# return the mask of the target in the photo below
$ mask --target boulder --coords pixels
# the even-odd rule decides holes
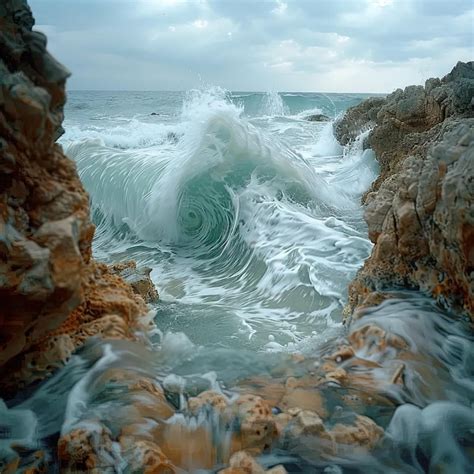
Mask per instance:
[[[323,114],[313,114],[306,117],[305,116],[305,120],[312,122],[327,122],[331,120],[330,117],[327,116]]]
[[[112,273],[116,274],[123,278],[132,288],[135,293],[141,296],[146,303],[152,303],[158,301],[159,296],[155,286],[150,277],[151,269],[146,267],[137,267],[136,262],[131,261],[114,264],[109,267]]]

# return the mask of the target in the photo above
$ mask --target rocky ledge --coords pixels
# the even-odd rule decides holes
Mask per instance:
[[[137,293],[148,275],[135,278],[136,292],[121,278],[126,267],[112,271],[91,259],[91,249],[94,227],[90,220],[88,197],[79,179],[74,163],[64,155],[60,146],[55,142],[62,132],[63,108],[65,101],[65,82],[70,73],[47,52],[45,35],[32,30],[35,21],[25,0],[5,0],[0,6],[0,299],[0,385],[3,394],[45,377],[67,360],[73,351],[90,335],[135,339],[146,329],[143,319],[148,310],[142,298]],[[148,286],[145,291],[149,299],[158,296]],[[129,269],[125,279],[133,279],[134,268]]]
[[[362,199],[366,206],[365,217],[374,247],[371,255],[350,286],[349,293],[351,310],[361,306],[368,306],[381,302],[387,290],[406,288],[424,291],[444,305],[473,317],[474,307],[474,62],[465,63],[459,62],[450,73],[441,79],[429,79],[424,86],[410,86],[402,90],[397,90],[385,98],[371,98],[352,108],[334,124],[334,133],[342,145],[350,144],[360,133],[370,131],[363,146],[374,150],[381,169],[380,175]]]

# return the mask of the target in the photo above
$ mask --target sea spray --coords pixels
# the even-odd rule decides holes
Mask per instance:
[[[231,331],[236,343],[243,337],[253,345],[266,346],[269,336],[276,337],[274,347],[297,342],[306,333],[311,321],[312,330],[322,329],[338,319],[344,302],[345,284],[371,249],[365,236],[358,200],[362,187],[375,174],[375,167],[370,168],[370,156],[362,158],[368,165],[363,184],[356,172],[362,155],[359,151],[350,162],[341,164],[342,152],[335,147],[329,123],[321,126],[294,118],[285,118],[286,126],[273,116],[246,117],[245,107],[235,105],[229,92],[216,88],[206,91],[191,91],[186,96],[173,128],[166,122],[166,134],[175,133],[176,140],[158,141],[149,146],[122,150],[122,140],[115,146],[101,138],[76,141],[65,140],[67,153],[76,160],[81,177],[91,196],[97,229],[96,252],[107,257],[123,253],[153,268],[152,276],[158,276],[162,299],[186,305],[185,315],[197,314],[201,311],[197,305],[212,303],[206,321],[212,325],[212,311],[218,310]],[[317,150],[291,146],[292,134],[313,133],[318,129]],[[272,129],[284,125],[288,137],[276,137]],[[133,121],[131,140],[136,127]]]

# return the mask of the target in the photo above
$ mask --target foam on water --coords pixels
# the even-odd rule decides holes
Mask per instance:
[[[244,109],[234,104],[225,90],[212,89],[205,91],[192,91],[187,94],[174,132],[167,123],[165,130],[180,139],[174,141],[154,142],[152,146],[122,150],[122,138],[113,144],[109,130],[102,138],[75,141],[65,136],[66,152],[77,161],[81,178],[90,194],[98,225],[95,250],[110,257],[110,249],[152,266],[163,301],[177,301],[185,305],[210,304],[230,318],[242,319],[244,331],[248,328],[248,339],[263,346],[275,331],[283,337],[275,342],[287,344],[303,337],[309,325],[319,318],[322,328],[339,318],[348,279],[369,252],[371,246],[364,234],[358,199],[364,185],[374,177],[376,171],[368,156],[358,152],[342,166],[343,155],[334,143],[329,123],[322,127],[305,121],[292,119],[290,128],[280,140],[272,131],[281,124],[279,116],[261,116],[250,119],[243,116]],[[316,149],[311,150],[299,145],[299,141],[307,140],[317,132]],[[295,333],[280,327],[282,321],[294,321]],[[273,104],[282,100],[280,95],[270,94],[267,99]],[[362,164],[365,170],[363,183],[356,171]],[[251,337],[256,331],[261,332],[261,338]],[[261,113],[270,112],[265,104]],[[134,123],[129,130],[133,137]]]
[[[90,102],[105,100],[95,92],[72,98],[71,113],[62,142],[68,154],[76,160],[82,180],[90,194],[97,231],[93,247],[97,257],[111,261],[130,259],[151,267],[162,299],[156,306],[158,329],[148,347],[127,341],[88,341],[69,363],[29,396],[0,405],[0,454],[7,460],[14,456],[13,447],[18,442],[28,449],[44,449],[73,427],[84,427],[95,435],[90,440],[117,472],[129,472],[116,444],[106,453],[100,444],[102,427],[115,431],[133,398],[110,378],[114,370],[127,371],[160,383],[178,413],[165,421],[165,436],[185,442],[189,452],[182,462],[185,469],[195,470],[192,452],[196,436],[216,453],[217,464],[225,458],[231,442],[231,429],[211,410],[192,417],[185,409],[190,395],[211,389],[232,400],[239,381],[294,369],[295,361],[286,353],[301,352],[313,367],[345,337],[340,323],[347,285],[371,250],[358,201],[378,172],[372,151],[364,149],[365,131],[350,148],[341,148],[332,134],[332,124],[307,122],[304,118],[314,112],[336,117],[341,103],[346,107],[361,99],[346,95],[255,93],[231,94],[220,89],[176,94],[131,93],[130,113],[117,103],[128,97],[122,94],[105,98],[115,115],[84,115],[96,110]],[[407,473],[472,471],[474,381],[472,336],[466,323],[441,311],[431,301],[417,294],[403,294],[368,311],[350,330],[373,324],[404,339],[413,357],[397,361],[395,352],[361,349],[357,356],[370,361],[369,368],[388,387],[384,395],[399,406],[390,421],[385,417],[374,420],[386,428],[381,447],[371,454],[343,450],[337,458],[323,459],[304,441],[291,451],[280,450],[258,459],[264,467],[282,463],[300,472]],[[387,365],[404,362],[404,385],[387,384]]]
[[[415,357],[402,359],[405,365],[404,385],[392,384],[387,395],[399,405],[390,420],[376,419],[386,430],[378,449],[370,453],[341,448],[337,457],[323,458],[314,445],[303,442],[287,451],[284,444],[272,454],[261,458],[263,465],[284,463],[300,472],[406,473],[445,472],[471,472],[474,460],[471,450],[474,440],[474,418],[472,410],[474,401],[472,363],[474,351],[468,323],[442,311],[428,299],[416,294],[404,293],[372,309],[351,328],[356,331],[365,324],[376,324],[385,331],[404,338],[408,350]],[[235,399],[239,382],[254,377],[269,377],[274,371],[294,370],[294,361],[284,355],[249,352],[241,349],[236,350],[195,347],[184,334],[168,333],[153,348],[147,349],[138,344],[126,341],[90,341],[70,362],[37,390],[30,398],[10,409],[0,404],[1,422],[12,425],[11,436],[2,437],[0,448],[8,449],[16,441],[34,447],[59,431],[65,433],[71,428],[83,427],[97,434],[97,449],[101,452],[100,433],[104,425],[113,431],[132,395],[119,388],[111,375],[114,370],[130,371],[160,382],[178,412],[166,421],[163,436],[172,439],[188,438],[190,454],[194,437],[205,437],[209,449],[217,450],[217,463],[229,446],[232,429],[227,423],[221,423],[217,411],[208,410],[192,416],[187,410],[189,397],[204,390],[215,390],[231,401]],[[373,362],[371,370],[378,370],[398,361],[390,351],[373,351],[369,344],[356,356]],[[310,368],[313,356],[316,363],[335,342],[327,345],[316,344],[305,364]],[[104,452],[117,467],[127,469],[117,451]],[[190,472],[198,468],[190,455],[182,461]],[[340,408],[338,417],[350,416],[350,406]],[[323,471],[329,466],[337,471]],[[52,397],[56,400],[54,404],[47,403]]]

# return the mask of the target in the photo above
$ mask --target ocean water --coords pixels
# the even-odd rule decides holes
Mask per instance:
[[[66,109],[65,134],[61,139],[67,154],[76,161],[81,178],[90,195],[97,230],[94,247],[96,257],[111,262],[131,258],[152,269],[152,277],[161,295],[156,321],[161,331],[182,331],[197,345],[283,351],[303,350],[312,340],[329,337],[340,329],[347,285],[371,249],[359,202],[361,194],[376,176],[378,167],[371,151],[362,152],[360,143],[344,151],[333,138],[331,122],[311,122],[305,119],[311,114],[325,114],[330,120],[368,96],[351,94],[233,93],[215,88],[203,91],[175,92],[71,92]]]
[[[38,449],[45,450],[50,472],[61,472],[55,452],[58,437],[75,427],[87,427],[98,449],[113,467],[103,472],[131,473],[118,450],[106,452],[101,445],[102,425],[116,434],[133,400],[110,380],[110,370],[130,371],[160,382],[179,411],[161,424],[184,454],[181,467],[187,472],[214,473],[224,465],[218,455],[212,468],[192,457],[193,436],[209,438],[217,454],[229,449],[231,429],[218,423],[215,416],[190,417],[186,410],[186,397],[210,388],[233,400],[242,382],[283,379],[282,373],[306,377],[348,334],[342,322],[347,286],[371,251],[359,198],[379,173],[373,152],[361,147],[366,131],[349,147],[341,148],[332,134],[332,119],[368,96],[351,94],[233,93],[216,88],[185,92],[69,92],[65,111],[64,134],[60,141],[68,155],[74,160],[91,200],[92,216],[97,227],[93,247],[95,257],[108,263],[131,259],[152,269],[151,275],[160,293],[160,301],[151,308],[158,330],[152,335],[150,348],[127,341],[89,341],[64,367],[38,387],[0,405],[0,472],[19,444],[26,458]],[[333,458],[321,457],[318,442],[305,439],[290,449],[284,445],[258,458],[267,468],[282,462],[290,473],[474,473],[474,344],[469,325],[416,292],[405,292],[373,309],[351,327],[354,331],[371,322],[387,332],[403,338],[412,356],[397,360],[393,349],[376,351],[364,346],[356,355],[367,362],[360,374],[375,372],[377,381],[387,380],[391,364],[404,364],[404,385],[389,384],[384,396],[393,403],[392,409],[372,403],[361,409],[386,430],[380,446],[373,452],[343,451]],[[350,402],[339,404],[339,397],[346,389],[328,384],[326,392],[330,424],[355,417]],[[311,122],[308,115],[325,114],[329,122]],[[188,438],[175,437],[183,426]]]

